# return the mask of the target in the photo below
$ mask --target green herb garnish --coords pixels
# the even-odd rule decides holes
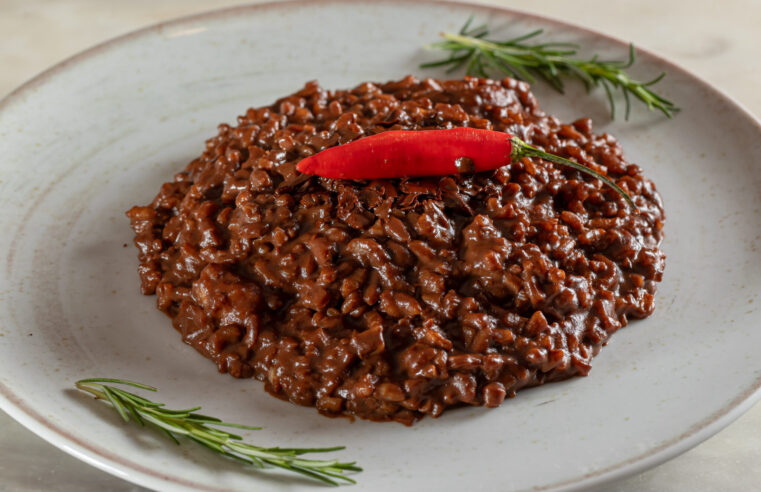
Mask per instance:
[[[158,390],[148,385],[125,380],[103,378],[82,379],[75,383],[76,387],[111,405],[127,423],[132,419],[140,425],[150,424],[159,429],[176,443],[180,444],[179,438],[185,437],[198,443],[221,455],[232,458],[260,469],[271,467],[275,467],[298,473],[334,486],[339,485],[340,481],[356,483],[353,479],[345,475],[345,472],[358,472],[363,470],[352,462],[341,462],[337,460],[317,460],[300,458],[302,454],[331,452],[344,449],[344,446],[325,448],[265,448],[242,442],[242,437],[215,427],[222,427],[257,430],[262,428],[228,423],[217,418],[196,413],[202,407],[197,407],[181,410],[172,410],[165,408],[163,403],[157,403],[122,389],[101,383],[111,383],[130,386],[154,392]]]
[[[634,79],[625,71],[635,63],[635,51],[632,43],[629,48],[629,57],[627,61],[601,61],[596,55],[589,59],[576,58],[580,46],[572,43],[550,42],[535,44],[526,43],[543,33],[542,28],[506,41],[486,40],[489,33],[486,24],[471,29],[472,15],[458,33],[442,33],[443,41],[430,44],[426,48],[450,51],[449,57],[438,61],[421,64],[421,68],[428,68],[448,66],[448,73],[464,66],[468,75],[486,77],[491,73],[502,73],[518,79],[534,83],[537,77],[543,79],[559,92],[563,93],[564,87],[563,77],[574,77],[582,81],[588,92],[593,87],[603,87],[607,95],[611,110],[611,117],[615,118],[614,90],[620,90],[624,96],[626,106],[625,117],[627,121],[630,113],[630,96],[637,98],[647,105],[650,110],[659,110],[670,119],[679,108],[673,103],[649,88],[664,78],[665,72],[648,82],[641,82]]]

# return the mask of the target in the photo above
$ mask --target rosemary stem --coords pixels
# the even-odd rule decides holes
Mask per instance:
[[[470,29],[472,16],[458,33],[441,32],[443,40],[425,46],[430,49],[439,49],[449,52],[448,58],[422,64],[422,68],[448,67],[447,73],[464,66],[467,75],[489,77],[489,73],[496,72],[533,83],[536,77],[546,81],[559,92],[563,92],[563,77],[574,77],[582,81],[589,91],[593,85],[603,88],[610,104],[611,116],[615,118],[615,101],[612,91],[617,90],[623,93],[627,120],[630,112],[630,96],[637,98],[651,110],[659,110],[669,119],[679,108],[669,100],[654,92],[650,87],[662,79],[663,74],[648,82],[640,82],[629,75],[626,71],[635,61],[635,48],[630,45],[628,61],[600,61],[596,55],[590,59],[576,58],[579,47],[573,43],[549,42],[530,44],[526,42],[543,33],[539,29],[503,42],[486,39],[488,32],[486,25]]]
[[[353,462],[343,462],[333,459],[313,460],[299,457],[304,454],[337,451],[344,447],[316,448],[284,448],[274,447],[266,448],[243,442],[242,437],[212,426],[231,427],[255,430],[260,428],[227,423],[217,418],[195,413],[200,407],[178,410],[166,409],[162,403],[156,403],[135,394],[113,386],[102,384],[107,382],[131,386],[150,391],[157,391],[153,387],[129,381],[114,379],[95,378],[76,381],[75,386],[79,389],[112,406],[127,423],[132,419],[142,425],[149,423],[163,432],[177,444],[181,444],[177,437],[183,436],[202,445],[218,454],[235,459],[256,468],[277,467],[315,479],[329,485],[335,486],[340,484],[338,480],[348,483],[357,483],[345,472],[358,472],[363,470]]]

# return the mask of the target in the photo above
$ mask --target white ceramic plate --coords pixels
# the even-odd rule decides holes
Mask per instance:
[[[320,417],[313,409],[288,404],[264,394],[261,383],[217,374],[213,365],[182,343],[167,319],[154,308],[155,299],[139,295],[132,235],[123,212],[132,205],[148,203],[162,183],[199,153],[218,122],[231,122],[249,106],[266,104],[316,78],[328,88],[350,87],[362,81],[397,79],[408,73],[442,75],[417,69],[418,63],[434,56],[418,48],[442,30],[456,30],[471,12],[491,23],[498,35],[518,34],[542,26],[555,39],[578,41],[607,57],[625,57],[626,44],[576,27],[516,12],[459,4],[327,1],[237,8],[162,24],[98,46],[42,74],[0,103],[0,337],[0,406],[24,425],[63,450],[106,471],[142,485],[163,490],[307,490],[313,484],[278,473],[254,474],[192,445],[175,447],[158,435],[120,422],[114,412],[70,389],[75,379],[97,376],[124,377],[160,386],[160,398],[176,407],[202,403],[207,412],[229,420],[267,426],[249,438],[271,445],[347,445],[342,457],[358,460],[367,470],[357,477],[361,490],[470,490],[569,490],[597,484],[651,467],[697,444],[735,419],[758,399],[761,380],[760,325],[761,260],[755,249],[761,245],[761,128],[757,120],[715,89],[654,55],[642,53],[634,73],[644,78],[666,70],[669,76],[657,87],[685,108],[672,122],[635,105],[632,121],[609,123],[604,95],[584,96],[579,88],[563,98],[540,85],[535,88],[544,108],[566,120],[592,115],[598,130],[617,134],[630,160],[643,166],[664,196],[667,213],[667,267],[654,315],[619,332],[596,360],[590,376],[523,392],[497,409],[463,409],[409,427]]]

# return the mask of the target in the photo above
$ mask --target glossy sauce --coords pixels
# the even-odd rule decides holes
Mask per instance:
[[[526,84],[509,79],[500,82],[473,78],[451,81],[406,79],[384,84],[364,83],[351,90],[330,92],[313,83],[268,107],[249,109],[235,127],[220,125],[218,135],[207,141],[205,153],[163,186],[151,204],[128,211],[139,250],[142,292],[157,295],[158,308],[167,313],[184,340],[230,375],[261,379],[270,393],[298,404],[314,406],[325,415],[345,415],[410,424],[425,415],[439,416],[446,408],[467,405],[497,406],[521,388],[588,374],[592,359],[611,334],[632,320],[653,313],[656,283],[661,280],[665,259],[660,247],[664,215],[660,196],[638,166],[626,162],[615,137],[593,134],[589,118],[566,125],[540,111]],[[641,210],[634,214],[614,191],[571,169],[528,157],[491,173],[462,174],[429,178],[364,181],[332,180],[300,174],[294,169],[300,159],[331,146],[387,130],[447,128],[466,126],[511,132],[528,143],[602,171],[626,188]]]

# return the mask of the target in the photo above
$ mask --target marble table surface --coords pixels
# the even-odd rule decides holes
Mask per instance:
[[[596,0],[486,0],[481,3],[503,5],[570,21],[632,42],[669,58],[723,90],[757,115],[761,115],[761,59],[758,53],[761,42],[761,2],[754,0],[610,0],[603,2]],[[140,27],[178,16],[241,3],[227,0],[129,0],[113,1],[91,0],[0,0],[0,97],[49,66],[96,43]],[[759,490],[761,475],[761,405],[757,405],[733,424],[697,447],[658,467],[599,489],[612,492],[727,491]],[[51,491],[141,491],[145,490],[102,472],[63,453],[34,435],[0,411],[0,492]]]

